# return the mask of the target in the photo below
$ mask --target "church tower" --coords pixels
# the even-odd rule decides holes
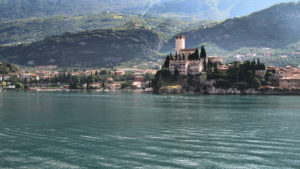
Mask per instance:
[[[185,36],[183,35],[179,35],[177,36],[176,37],[176,46],[174,47],[176,47],[175,51],[178,53],[180,53],[181,48],[182,49],[185,49]]]

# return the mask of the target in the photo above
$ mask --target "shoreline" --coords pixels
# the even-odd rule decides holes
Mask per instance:
[[[249,93],[250,92],[232,92],[228,93],[224,92],[220,93],[212,92],[187,92],[189,91],[181,92],[168,92],[156,93],[152,91],[147,91],[142,89],[130,90],[107,90],[87,89],[68,89],[55,88],[51,89],[4,89],[0,89],[0,93],[3,92],[16,92],[20,91],[39,92],[81,92],[85,91],[92,92],[104,92],[108,93],[121,92],[143,93],[145,93],[159,95],[196,95],[194,96],[201,95],[229,95],[244,96],[248,95],[259,96],[273,96],[300,96],[300,91],[257,91]]]

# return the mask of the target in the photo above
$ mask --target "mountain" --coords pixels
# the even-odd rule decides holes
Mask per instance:
[[[48,18],[34,18],[15,20],[0,23],[0,45],[12,45],[22,43],[30,43],[41,40],[48,37],[55,35],[60,35],[66,32],[73,33],[89,30],[100,29],[133,29],[137,27],[143,27],[149,29],[156,30],[161,36],[163,40],[167,40],[176,34],[182,31],[191,28],[195,29],[201,25],[211,23],[206,21],[189,20],[185,20],[166,18],[155,17],[148,15],[136,15],[120,13],[102,13],[97,15],[77,16],[74,17],[70,16],[56,16]]]
[[[262,1],[254,0],[166,0],[155,4],[148,10],[148,14],[167,16],[175,16],[188,19],[192,17],[203,19],[224,19],[246,15],[251,13],[271,6],[272,5],[283,2],[289,2],[292,0],[266,0]]]
[[[208,44],[207,49],[209,55],[220,55],[229,60],[236,60],[235,55],[248,55],[260,57],[262,61],[268,63],[276,65],[295,65],[300,62],[298,55],[300,51],[300,2],[298,3],[285,3],[273,6],[264,10],[242,17],[229,19],[222,22],[215,22],[209,23],[197,21],[186,21],[178,19],[153,17],[148,15],[132,15],[120,13],[107,13],[95,15],[81,16],[58,16],[47,18],[34,18],[11,21],[6,21],[0,24],[0,43],[6,44],[12,42],[13,46],[3,47],[0,48],[0,60],[8,61],[14,63],[22,65],[48,65],[71,66],[110,66],[135,59],[141,59],[148,60],[163,53],[173,51],[175,34],[182,33],[186,35],[186,47],[199,47],[204,44]],[[63,34],[41,40],[46,37],[43,32],[49,32],[49,36],[56,34]],[[34,42],[16,45],[22,38],[27,42]],[[90,31],[88,30],[98,28],[107,30],[98,30]],[[66,29],[73,33],[63,33]],[[270,57],[262,57],[265,55]],[[82,32],[74,33],[78,31]]]
[[[170,17],[171,16],[181,17],[189,19],[193,17],[200,19],[226,19],[229,17],[233,17],[245,15],[281,2],[287,2],[292,0],[266,0],[262,1],[254,0],[0,0],[0,21],[8,21],[28,18],[35,17],[42,18],[56,16],[81,16],[92,15],[107,12],[118,12],[134,14],[143,14],[148,13],[153,15]]]
[[[56,36],[48,38],[42,41],[36,42],[29,45],[20,45],[12,47],[0,47],[0,59],[8,62],[26,66],[47,65],[70,66],[76,66],[89,67],[98,66],[103,67],[114,66],[122,62],[125,62],[134,59],[151,59],[152,56],[155,56],[160,47],[161,41],[158,35],[150,30],[140,29],[133,30],[120,30],[116,31],[112,30],[97,30],[72,34],[68,33],[60,36]]]
[[[42,18],[43,17],[59,16],[62,15],[69,16],[73,16],[97,14],[105,12],[118,12],[137,13],[141,13],[147,9],[150,6],[159,0],[0,0],[0,20],[12,20],[25,18],[36,17]]]
[[[252,14],[248,16],[237,18],[229,19],[225,21],[210,27],[203,27],[199,29],[191,31],[183,32],[187,38],[187,46],[199,46],[199,44],[208,43],[214,44],[223,49],[230,50],[235,50],[244,47],[254,47],[259,48],[263,47],[278,48],[284,48],[287,44],[295,43],[300,40],[300,3],[284,3],[272,7]],[[172,48],[174,45],[174,36],[168,43],[165,47],[165,49]]]

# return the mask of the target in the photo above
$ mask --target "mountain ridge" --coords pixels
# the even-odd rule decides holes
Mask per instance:
[[[181,32],[188,38],[187,45],[190,46],[197,46],[202,43],[213,43],[222,48],[228,50],[232,50],[237,49],[243,47],[267,47],[278,48],[283,47],[289,44],[297,42],[300,38],[300,34],[298,33],[300,30],[300,3],[282,3],[260,11],[254,13],[249,15],[237,18],[232,18],[224,21],[211,27],[206,28],[202,28],[195,30],[187,32]],[[172,37],[166,45],[164,49],[172,48],[175,43]]]
[[[146,14],[146,13],[159,16],[167,16],[165,15],[187,18],[210,19],[225,19],[229,17],[235,17],[249,14],[253,12],[281,2],[288,2],[292,0],[272,0],[262,1],[258,3],[256,0],[216,0],[212,1],[206,0],[201,1],[197,0],[108,0],[42,0],[44,1],[38,0],[1,0],[0,7],[0,21],[22,19],[34,17],[45,18],[45,17],[62,16],[83,16],[97,14],[104,12],[119,12],[135,14]]]

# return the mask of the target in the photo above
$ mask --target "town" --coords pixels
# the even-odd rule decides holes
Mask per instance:
[[[157,87],[157,80],[153,77],[159,71],[165,70],[170,73],[169,77],[173,76],[190,77],[198,77],[198,87],[194,85],[194,88],[199,88],[199,84],[211,90],[207,93],[220,93],[219,89],[229,89],[231,90],[223,93],[237,93],[232,91],[235,88],[255,89],[257,91],[294,91],[300,88],[300,69],[290,66],[283,67],[266,66],[257,59],[257,61],[242,61],[241,57],[237,57],[237,61],[232,63],[224,63],[223,58],[219,56],[206,56],[206,52],[203,46],[200,51],[197,48],[185,49],[186,40],[184,35],[177,35],[175,41],[175,53],[168,55],[164,61],[150,62],[158,67],[158,69],[119,68],[104,68],[94,69],[72,70],[61,70],[55,65],[42,66],[27,68],[20,68],[8,63],[0,63],[0,74],[1,90],[7,90],[26,89],[40,91],[67,91],[71,89],[93,89],[99,91],[132,90],[137,90],[151,92],[153,88],[165,89],[169,87],[174,88],[170,83],[174,84],[174,79],[168,80],[170,81]],[[185,80],[185,84],[178,84],[181,88],[187,84]],[[242,72],[244,67],[246,72]]]
[[[5,64],[7,68],[8,67],[13,67],[12,70],[4,72],[2,70],[0,77],[1,86],[2,90],[9,90],[24,89],[40,91],[67,91],[71,89],[94,89],[99,91],[132,90],[138,90],[151,91],[151,80],[153,76],[157,71],[153,69],[138,69],[134,68],[114,69],[108,69],[104,68],[100,69],[92,69],[73,71],[68,71],[62,70],[58,71],[56,66],[42,66],[31,68],[35,70],[30,70],[30,72],[21,69],[19,70],[11,64],[3,63],[0,66],[0,71]]]

